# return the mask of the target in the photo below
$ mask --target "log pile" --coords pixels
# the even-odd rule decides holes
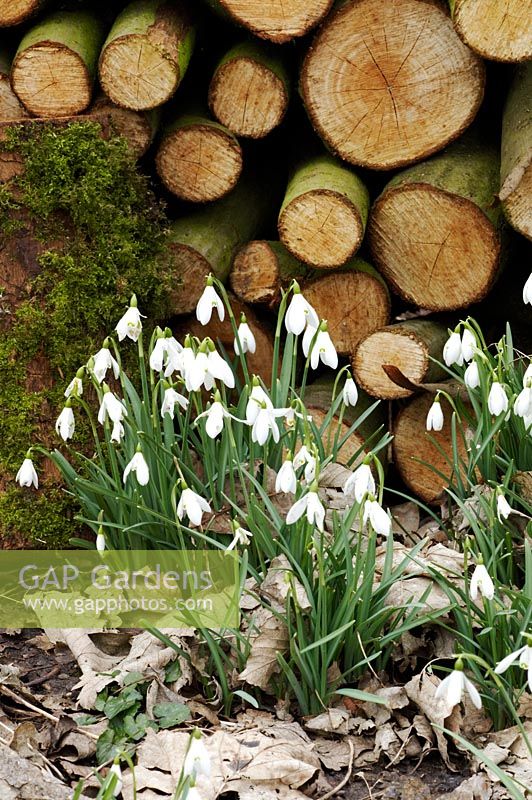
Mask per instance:
[[[101,118],[128,141],[132,155],[153,177],[169,204],[167,267],[172,277],[172,303],[176,331],[188,324],[209,271],[228,283],[238,307],[259,330],[258,372],[270,358],[273,313],[294,277],[328,327],[339,354],[351,367],[368,403],[375,397],[392,404],[395,464],[406,485],[429,503],[437,501],[449,472],[450,431],[444,427],[435,446],[424,433],[424,417],[432,394],[417,391],[446,377],[437,364],[449,327],[472,303],[489,302],[497,279],[503,287],[513,242],[532,238],[532,63],[532,0],[341,0],[207,0],[201,11],[193,0],[122,0],[112,12],[81,11],[75,0],[0,0],[0,125],[34,119],[61,120],[74,115]],[[2,250],[0,285],[23,279],[23,241]],[[317,383],[312,400],[317,415],[326,413],[331,387]],[[211,332],[230,348],[233,332],[222,326]],[[0,152],[0,177],[6,181],[14,170]],[[362,431],[345,452],[363,452]],[[444,478],[422,463],[435,465]]]

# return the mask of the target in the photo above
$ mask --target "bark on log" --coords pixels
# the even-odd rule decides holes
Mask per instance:
[[[381,427],[385,426],[385,407],[381,404],[367,417],[357,430],[352,433],[340,450],[337,459],[338,463],[346,465],[352,457],[357,456],[352,466],[357,466],[370,451],[375,443],[375,437]],[[328,378],[320,378],[306,388],[304,401],[307,409],[317,427],[322,425],[331,407],[334,381]],[[340,426],[340,439],[346,435],[350,427],[374,401],[363,390],[359,390],[358,402],[355,408],[350,407],[344,408],[343,420]],[[327,449],[327,442],[332,443],[337,432],[339,419],[335,416],[322,434],[322,440]]]
[[[328,12],[334,0],[284,0],[280,2],[276,0],[209,0],[210,5],[220,10],[241,25],[251,30],[254,35],[278,44],[287,42],[294,38],[303,36],[317,24]]]
[[[444,425],[441,432],[426,432],[426,416],[435,396],[431,394],[424,394],[412,399],[398,414],[394,424],[393,455],[395,464],[405,484],[419,497],[427,503],[433,504],[438,502],[451,481],[454,460],[451,427],[452,409],[444,397],[440,398],[444,415]],[[467,455],[465,445],[458,435],[458,454],[461,461],[466,460]],[[447,477],[444,479],[438,472]]]
[[[367,336],[359,343],[353,358],[353,369],[358,383],[372,396],[388,400],[402,398],[412,395],[412,391],[400,387],[389,378],[384,370],[382,365],[394,365],[412,382],[419,383],[438,381],[442,380],[446,373],[431,358],[441,360],[443,347],[448,336],[447,328],[428,320],[413,320],[388,326]]]
[[[532,0],[450,0],[454,24],[459,35],[468,46],[485,58],[505,62],[518,62],[532,58]]]
[[[104,44],[99,61],[99,74],[102,87],[113,102],[120,106],[136,110],[152,109],[167,101],[176,91],[187,69],[194,43],[194,30],[186,14],[180,7],[165,0],[135,0],[119,14]]]
[[[0,121],[13,120],[18,120],[27,117],[27,113],[23,106],[11,88],[10,79],[10,74],[11,62],[8,56],[4,51],[0,50]]]
[[[179,116],[166,128],[157,153],[156,162],[157,171],[165,186],[174,194],[181,199],[194,202],[205,202],[220,199],[234,188],[241,174],[243,163],[242,150],[236,137],[224,126],[200,114],[185,114]]]
[[[503,116],[501,152],[501,187],[499,196],[503,204],[503,209],[508,222],[518,231],[532,240],[532,63],[518,67],[508,96]]]
[[[237,323],[242,312],[246,315],[247,321],[255,337],[256,343],[256,350],[255,354],[247,353],[246,356],[250,373],[259,375],[267,385],[271,385],[273,353],[273,334],[271,329],[260,320],[251,308],[229,294],[231,304]],[[220,341],[231,357],[234,357],[234,334],[230,320],[226,317],[222,323],[215,312],[207,326],[200,325],[195,315],[181,319],[178,324],[173,326],[173,332],[181,342],[187,332],[202,339],[208,336],[212,338],[214,342]]]
[[[457,137],[473,121],[482,99],[484,84],[484,68],[481,59],[467,48],[456,34],[450,18],[437,0],[349,0],[328,18],[317,35],[304,63],[301,75],[301,90],[312,124],[331,150],[349,162],[377,169],[391,169],[426,157]]]
[[[318,268],[328,269],[340,266],[353,256],[363,239],[369,208],[369,195],[363,183],[352,171],[327,154],[306,162],[297,168],[289,181],[279,216],[278,229],[280,238],[291,253],[302,261]]]
[[[236,296],[246,303],[267,305],[273,308],[279,304],[281,297],[281,289],[287,287],[293,278],[302,281],[310,274],[308,267],[290,254],[281,242],[273,241],[257,240],[246,243],[238,252],[234,260],[230,275],[230,285]]]
[[[57,117],[75,115],[86,109],[90,103],[97,59],[103,36],[103,31],[100,21],[86,11],[56,12],[38,23],[26,33],[20,44],[13,62],[11,80],[14,91],[31,114],[41,117]]]
[[[390,299],[386,285],[378,273],[368,264],[359,259],[354,259],[341,270],[329,275],[315,279],[303,287],[304,296],[315,309],[319,317],[327,320],[329,333],[338,353],[351,356],[361,339],[370,333],[381,328],[389,322],[390,312]]]
[[[44,4],[45,0],[0,0],[0,28],[16,25],[24,21],[34,14]]]
[[[465,138],[429,161],[408,169],[393,178],[373,206],[369,226],[370,247],[375,264],[400,295],[417,306],[436,311],[459,309],[483,298],[491,287],[497,271],[500,251],[499,230],[502,220],[502,211],[495,199],[498,185],[499,161],[497,153]]]
[[[93,102],[89,114],[103,114],[108,116],[111,129],[127,140],[133,155],[136,159],[141,158],[148,150],[155,136],[159,123],[160,114],[157,109],[149,111],[138,112],[120,107],[114,104],[105,95],[101,95]]]
[[[254,181],[243,179],[232,192],[220,200],[188,216],[180,218],[171,225],[168,241],[170,263],[169,268],[172,275],[172,288],[170,292],[170,305],[174,314],[185,314],[194,311],[205,285],[205,278],[211,272],[223,281],[227,279],[236,251],[259,232],[262,221],[267,212],[268,197],[263,187],[258,187]]]
[[[282,121],[288,106],[289,96],[289,81],[288,74],[280,57],[272,54],[260,43],[245,42],[234,47],[225,54],[214,72],[209,89],[209,106],[216,119],[236,135],[256,139],[264,137]]]

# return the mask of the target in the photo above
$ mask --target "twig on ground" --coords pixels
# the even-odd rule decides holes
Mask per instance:
[[[344,787],[350,779],[352,772],[354,757],[354,749],[352,741],[348,738],[348,744],[350,753],[349,760],[348,768],[346,774],[340,783],[335,786],[321,797],[319,800],[327,800],[334,795]]]

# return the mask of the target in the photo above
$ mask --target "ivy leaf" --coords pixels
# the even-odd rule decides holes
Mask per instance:
[[[179,725],[190,718],[190,710],[185,704],[168,702],[155,705],[153,711],[155,717],[160,728],[165,729],[171,728]]]

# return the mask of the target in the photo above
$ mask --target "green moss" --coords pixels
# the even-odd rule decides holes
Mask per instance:
[[[22,492],[15,488],[10,488],[0,494],[0,518],[2,522],[2,536],[4,540],[19,544],[19,536],[23,533],[25,547],[29,544],[37,549],[44,547],[59,549],[68,546],[68,542],[76,529],[73,521],[75,506],[70,497],[63,491],[57,488],[50,488],[45,492]]]
[[[105,140],[97,123],[78,121],[65,127],[36,124],[10,128],[4,148],[23,157],[24,171],[11,185],[0,187],[0,240],[16,234],[21,219],[27,220],[34,236],[43,243],[58,242],[39,257],[40,272],[31,285],[30,296],[11,309],[7,308],[9,326],[0,341],[0,472],[14,474],[29,445],[53,430],[53,422],[62,402],[64,387],[87,358],[100,347],[101,339],[113,328],[134,292],[144,312],[155,318],[164,315],[166,287],[164,283],[165,218],[150,189],[147,178],[138,172],[126,142],[116,135]],[[0,497],[0,534],[12,536],[17,522],[24,526],[18,530],[32,537],[41,528],[40,538],[67,536],[72,523],[53,508],[59,495],[53,494],[49,510],[44,495],[36,500],[33,492],[10,490]],[[35,359],[46,360],[54,386],[28,390],[28,368]],[[35,519],[24,517],[25,502],[34,510]],[[81,426],[76,429],[76,446],[80,441]]]

